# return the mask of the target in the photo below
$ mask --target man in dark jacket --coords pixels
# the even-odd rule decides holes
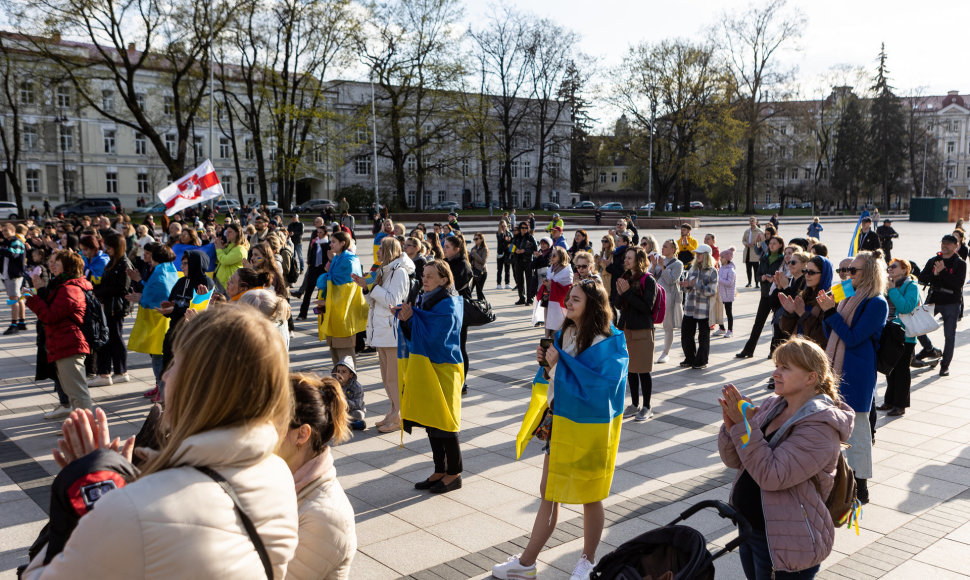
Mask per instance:
[[[872,229],[872,220],[867,216],[862,219],[861,228],[859,234],[859,251],[873,251],[881,248],[879,237]]]
[[[322,218],[317,217],[314,221],[316,227],[314,235],[308,245],[303,286],[300,291],[302,295],[302,301],[299,312],[298,320],[306,320],[308,315],[310,302],[316,293],[314,291],[316,281],[324,271],[329,261],[329,253],[330,244],[326,226]]]
[[[632,240],[632,234],[628,231],[618,232],[619,241],[619,245],[614,251],[611,264],[606,267],[607,271],[611,276],[612,281],[618,280],[625,272],[624,262],[627,249],[629,248]],[[610,303],[616,308],[617,294],[616,284],[614,282],[608,290],[609,292]]]
[[[304,232],[304,225],[300,220],[299,215],[294,214],[292,218],[291,223],[287,225],[287,229],[290,239],[294,247],[294,252],[298,261],[301,273],[305,268],[305,264],[303,252],[302,239]]]
[[[526,298],[527,282],[532,276],[531,266],[533,255],[537,250],[537,244],[530,231],[529,223],[521,222],[518,226],[518,230],[513,237],[512,246],[514,250],[512,254],[513,273],[519,298],[515,304],[519,305],[526,304],[532,300]]]
[[[878,237],[887,263],[892,262],[891,251],[893,247],[893,239],[899,237],[899,235],[893,227],[891,219],[885,219],[882,225],[877,228],[876,231]]]
[[[956,252],[959,243],[955,236],[948,234],[941,239],[941,252],[929,260],[921,271],[919,277],[920,284],[931,286],[926,302],[934,304],[934,313],[942,317],[945,342],[941,361],[940,376],[949,376],[949,367],[954,351],[956,326],[959,315],[962,298],[962,288],[966,280],[967,264]],[[919,341],[923,348],[916,358],[922,359],[938,354],[927,335],[919,336]]]

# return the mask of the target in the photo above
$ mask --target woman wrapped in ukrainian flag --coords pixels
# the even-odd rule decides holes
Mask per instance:
[[[330,249],[333,255],[326,271],[318,277],[316,287],[320,292],[317,304],[319,308],[325,309],[318,317],[318,334],[320,340],[327,340],[334,366],[346,356],[352,357],[356,365],[356,334],[365,330],[367,321],[367,305],[360,286],[354,282],[352,275],[361,276],[362,272],[359,259],[353,250],[351,236],[345,232],[336,232],[330,236]]]
[[[460,344],[460,339],[463,317],[463,299],[456,291],[450,266],[444,260],[432,260],[425,265],[422,276],[423,293],[418,296],[413,307],[406,303],[392,309],[400,321],[400,332],[398,336],[398,369],[401,413],[403,429],[410,433],[413,427],[425,427],[431,444],[435,472],[426,479],[415,484],[415,488],[433,493],[443,493],[461,488],[462,460],[458,437],[461,419],[461,390],[464,383],[464,372]]]
[[[537,360],[542,367],[536,377],[532,399],[517,440],[517,452],[520,456],[530,436],[535,436],[546,443],[540,490],[542,498],[529,543],[523,553],[493,567],[493,576],[504,579],[535,577],[535,563],[539,553],[555,529],[559,503],[584,504],[584,548],[571,578],[587,578],[592,568],[604,523],[604,508],[602,502],[609,494],[619,441],[629,358],[624,334],[612,325],[612,314],[606,290],[593,278],[572,285],[565,303],[566,320],[549,348],[537,347]]]
[[[160,400],[161,375],[164,370],[163,345],[170,321],[158,310],[164,301],[168,300],[171,292],[179,278],[177,269],[174,264],[174,253],[169,246],[159,243],[150,243],[145,246],[145,259],[154,268],[140,293],[129,294],[126,298],[133,303],[137,302],[139,306],[135,322],[129,337],[128,350],[150,354],[156,387],[144,395],[155,401]],[[136,282],[140,282],[140,275],[133,269],[128,275]]]

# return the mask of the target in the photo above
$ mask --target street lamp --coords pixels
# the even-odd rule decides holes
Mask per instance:
[[[54,122],[58,128],[58,145],[60,150],[61,164],[61,177],[62,181],[61,186],[64,190],[64,201],[68,201],[67,197],[66,184],[67,184],[66,155],[63,129],[68,120],[63,111],[58,111],[57,115],[54,118]]]
[[[923,164],[921,180],[921,184],[920,197],[924,197],[925,193],[926,177],[926,168],[927,150],[929,131],[935,128],[935,124],[931,121],[927,123],[924,133],[924,141]]]

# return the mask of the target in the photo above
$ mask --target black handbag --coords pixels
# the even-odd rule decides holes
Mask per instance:
[[[473,299],[466,297],[464,299],[464,322],[466,326],[471,327],[482,326],[495,321],[496,317],[492,311],[492,307],[488,301],[484,299]]]
[[[905,331],[903,327],[894,321],[889,321],[883,329],[877,347],[877,370],[881,373],[887,376],[891,373],[905,353]]]

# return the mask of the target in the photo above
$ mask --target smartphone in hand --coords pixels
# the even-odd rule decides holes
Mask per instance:
[[[540,347],[546,350],[552,346],[553,342],[553,338],[541,338],[540,341]],[[543,361],[540,366],[549,367],[548,362]]]

